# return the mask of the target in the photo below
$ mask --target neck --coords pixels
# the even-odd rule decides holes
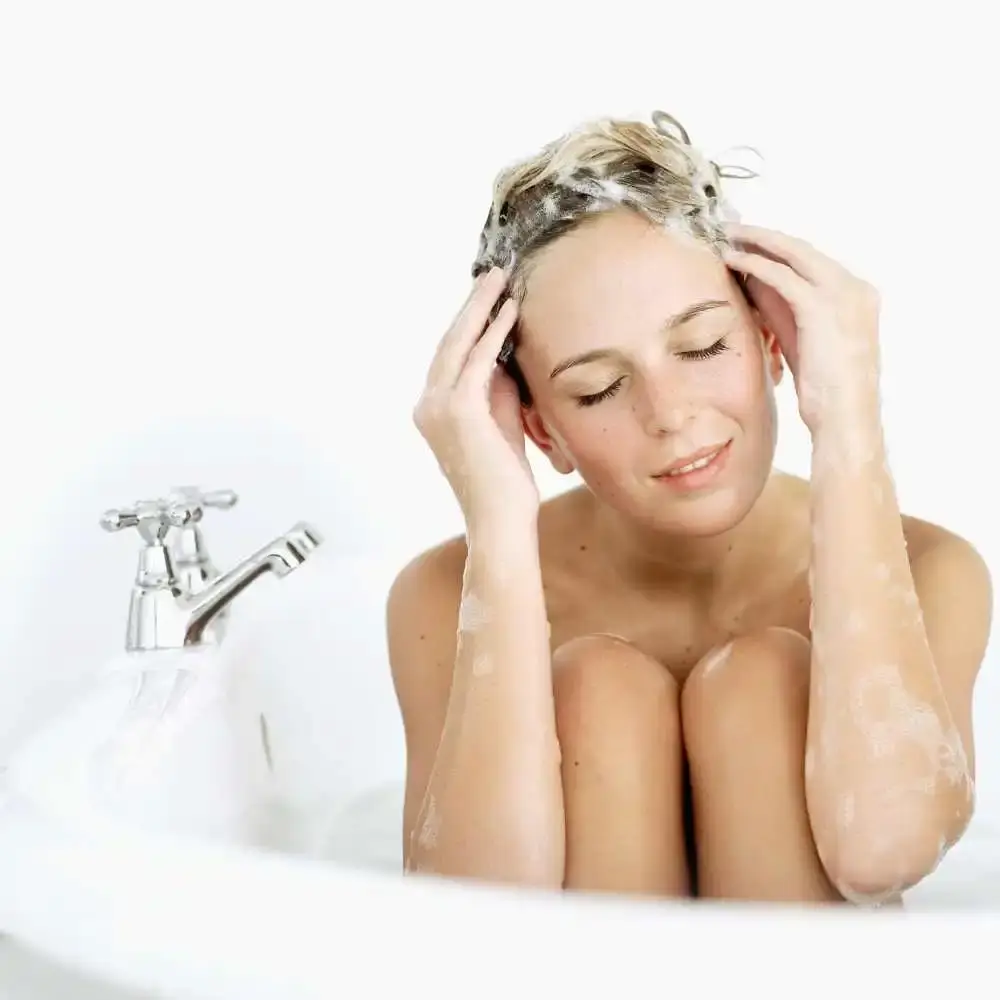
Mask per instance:
[[[766,528],[773,520],[771,505],[767,500],[771,492],[769,485],[747,515],[737,524],[721,533],[707,536],[674,534],[642,525],[604,504],[597,504],[593,520],[594,539],[608,568],[626,585],[649,592],[666,593],[674,592],[707,601],[723,596],[743,578],[745,569],[756,560],[771,534]]]

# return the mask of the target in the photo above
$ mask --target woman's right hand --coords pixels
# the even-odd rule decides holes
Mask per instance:
[[[428,372],[425,388],[413,412],[414,423],[433,451],[460,504],[468,526],[501,517],[535,516],[540,496],[527,457],[520,401],[515,383],[496,360],[517,316],[517,304],[509,297],[490,324],[489,315],[508,281],[503,269],[496,268],[477,277],[469,297],[440,342]]]

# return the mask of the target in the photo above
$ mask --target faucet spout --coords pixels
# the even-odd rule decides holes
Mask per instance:
[[[268,571],[281,579],[303,564],[323,540],[321,534],[309,523],[299,522],[283,535],[275,539],[225,573],[215,578],[196,594],[178,601],[179,607],[185,620],[184,645],[198,644],[208,624],[255,580]]]

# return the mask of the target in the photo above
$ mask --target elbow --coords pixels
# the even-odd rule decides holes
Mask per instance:
[[[939,841],[932,846],[913,843],[896,843],[894,838],[885,838],[865,844],[841,844],[834,862],[826,866],[828,876],[835,889],[849,902],[859,906],[876,907],[897,899],[901,894],[919,883],[936,868],[944,851],[943,842]]]
[[[828,877],[836,890],[849,902],[859,906],[876,907],[895,900],[903,893],[917,885],[936,870],[947,852],[962,835],[972,816],[972,802],[970,798],[960,803],[942,804],[918,819],[910,816],[907,822],[901,822],[899,815],[884,818],[881,823],[860,825],[847,836],[841,831],[835,848],[829,851],[830,863],[825,864]]]
[[[934,862],[926,864],[915,860],[904,862],[899,858],[885,859],[866,853],[857,857],[847,856],[828,868],[828,876],[834,888],[848,902],[860,907],[877,907],[896,900],[906,891],[919,883],[935,866]]]

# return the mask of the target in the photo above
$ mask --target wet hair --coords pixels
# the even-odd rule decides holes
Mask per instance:
[[[723,224],[737,215],[723,197],[722,178],[758,176],[743,166],[721,167],[693,147],[686,131],[675,118],[659,110],[652,115],[652,125],[637,121],[602,119],[586,122],[544,146],[536,155],[506,167],[494,180],[492,201],[472,268],[473,277],[494,266],[504,267],[510,276],[507,295],[522,302],[533,261],[546,246],[601,214],[624,207],[637,212],[653,225],[683,233],[718,249],[729,244]],[[531,405],[530,392],[514,355],[520,334],[515,326],[498,359],[517,385],[523,405]],[[504,301],[502,297],[493,311],[494,317]]]

